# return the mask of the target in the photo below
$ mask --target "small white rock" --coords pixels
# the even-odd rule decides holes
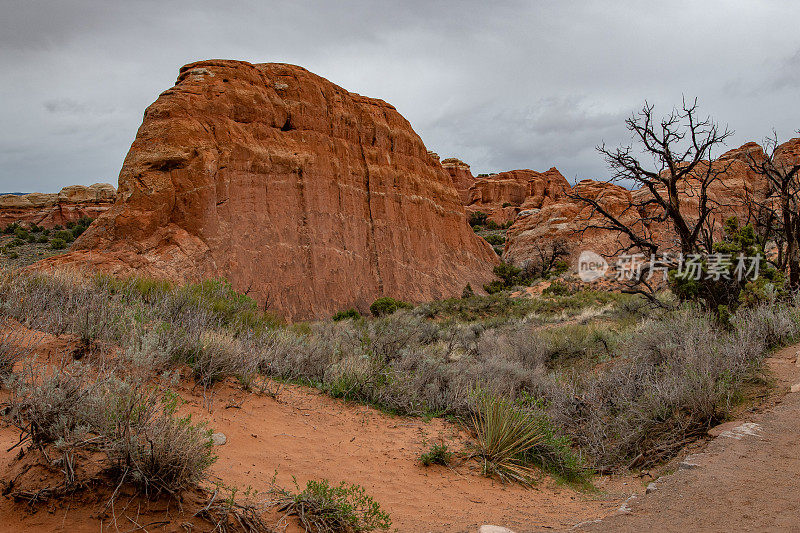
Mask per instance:
[[[649,494],[658,490],[658,485],[654,482],[650,482],[652,483],[649,483],[646,489],[646,494]]]
[[[226,444],[227,440],[226,436],[222,433],[212,433],[211,438],[213,445],[220,446]]]
[[[790,391],[791,393],[795,393],[800,392],[800,383],[798,383],[791,386]]]
[[[507,528],[501,526],[491,525],[483,525],[479,528],[478,533],[514,533],[513,531]]]

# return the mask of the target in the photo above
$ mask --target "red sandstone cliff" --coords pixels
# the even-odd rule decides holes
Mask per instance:
[[[405,119],[388,103],[351,93],[302,68],[284,64],[252,64],[240,61],[208,60],[182,67],[177,82],[150,106],[121,170],[116,203],[75,242],[72,252],[47,264],[81,264],[118,274],[136,273],[186,280],[221,276],[289,318],[320,317],[354,305],[363,309],[382,294],[414,301],[458,295],[467,282],[478,288],[492,277],[491,268],[498,261],[488,244],[472,233],[452,181]]]

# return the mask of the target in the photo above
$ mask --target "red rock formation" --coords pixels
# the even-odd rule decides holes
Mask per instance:
[[[467,214],[480,211],[488,214],[489,219],[501,224],[514,220],[518,213],[524,209],[540,208],[563,197],[565,191],[569,190],[570,185],[557,169],[552,168],[542,173],[527,169],[508,171],[476,179],[469,191],[469,199],[466,204]]]
[[[284,64],[252,64],[240,61],[208,60],[182,67],[176,84],[150,106],[121,170],[116,204],[76,241],[70,253],[45,265],[84,264],[117,274],[136,273],[182,280],[223,277],[290,319],[321,317],[353,305],[363,310],[381,295],[417,301],[459,294],[467,282],[478,288],[492,277],[491,268],[498,261],[490,246],[471,232],[451,180],[404,118],[388,103],[351,93],[302,68]]]
[[[557,240],[564,241],[573,252],[578,246],[605,255],[615,254],[619,247],[618,233],[606,230],[586,227],[602,223],[602,219],[587,206],[563,195],[556,201],[550,202],[540,207],[521,210],[507,233],[506,247],[503,256],[506,261],[522,264],[529,260],[536,260],[540,247],[547,247]],[[574,192],[599,202],[601,206],[615,216],[619,217],[626,223],[635,224],[640,218],[637,212],[625,209],[631,203],[631,192],[623,187],[592,180],[582,180],[567,192]]]
[[[470,170],[470,166],[459,159],[453,158],[448,158],[441,161],[442,166],[450,176],[454,186],[458,192],[462,205],[468,205],[470,197],[470,188],[475,184],[475,179]]]
[[[59,193],[33,193],[21,195],[0,195],[0,228],[16,221],[25,225],[34,224],[48,228],[76,221],[82,217],[96,218],[111,207],[114,201],[116,192],[113,186],[109,184],[96,184],[89,186],[74,185],[63,188]]]
[[[594,228],[581,231],[585,227],[605,224],[605,219],[585,205],[563,195],[559,200],[539,209],[522,209],[508,232],[503,259],[520,263],[533,258],[538,247],[545,246],[557,239],[570,243],[573,251],[592,250],[606,256],[614,254],[629,241],[614,231]],[[709,198],[717,205],[713,220],[718,237],[722,232],[722,225],[725,219],[735,215],[742,223],[748,220],[747,203],[750,199],[762,200],[770,189],[765,180],[750,170],[747,162],[749,157],[758,158],[764,151],[755,143],[747,143],[741,147],[727,152],[711,163],[725,172],[709,188]],[[628,224],[641,223],[643,214],[629,208],[633,198],[638,204],[651,193],[644,189],[630,191],[616,185],[584,179],[573,190],[591,198],[600,198],[603,207]],[[679,251],[679,241],[670,223],[666,221],[647,227],[662,251]],[[684,213],[697,212],[699,181],[690,180],[682,189],[681,199]],[[794,139],[778,148],[777,153],[788,160],[800,160],[800,139]],[[705,162],[698,165],[697,172],[702,174],[710,163]]]

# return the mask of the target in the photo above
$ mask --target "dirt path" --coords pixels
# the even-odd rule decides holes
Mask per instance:
[[[582,525],[579,530],[624,532],[653,531],[800,531],[800,392],[790,392],[773,407],[716,428],[714,432],[717,436],[702,452],[686,457],[673,475],[663,477],[654,483],[656,490],[646,495],[631,498],[619,513],[600,521]],[[778,351],[768,362],[780,387],[790,389],[791,385],[800,383],[800,367],[798,362],[800,344]]]

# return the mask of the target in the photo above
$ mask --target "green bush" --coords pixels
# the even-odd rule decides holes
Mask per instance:
[[[66,242],[73,242],[74,238],[72,231],[66,230],[61,230],[54,233],[54,239],[60,239]]]
[[[17,229],[19,228],[19,224],[17,223],[10,223],[3,229],[3,233],[8,235],[13,234],[14,234]]]
[[[297,517],[303,528],[307,531],[326,533],[359,533],[377,530],[388,530],[391,526],[391,519],[360,485],[348,485],[343,482],[337,486],[331,485],[327,478],[320,481],[309,480],[304,490],[295,495],[283,489],[277,490],[280,510]]]
[[[493,295],[498,293],[506,289],[507,287],[503,281],[496,280],[484,285],[484,289],[488,294]]]
[[[50,243],[50,247],[55,250],[65,249],[67,244],[65,240],[58,238],[54,238]]]
[[[361,318],[361,314],[354,308],[351,308],[346,310],[338,312],[331,317],[333,321],[338,321],[350,319],[357,320]]]
[[[45,244],[49,242],[49,239],[47,235],[46,235],[43,234],[38,237],[37,242],[41,244]]]
[[[435,464],[445,466],[449,465],[452,459],[453,453],[449,451],[447,445],[443,444],[434,444],[428,452],[421,454],[420,459],[421,464],[426,467]]]
[[[370,306],[370,311],[375,317],[379,317],[389,315],[395,312],[399,309],[409,309],[413,307],[411,304],[389,297],[381,297],[374,301]]]
[[[569,286],[564,283],[557,280],[552,282],[549,286],[542,291],[543,296],[565,296],[570,294],[570,290]]]
[[[504,481],[513,481],[527,485],[532,483],[536,474],[527,457],[543,439],[539,420],[533,417],[521,407],[510,400],[481,394],[477,399],[477,404],[472,419],[472,427],[477,443],[476,457],[482,461],[482,473],[488,476],[495,475]]]
[[[480,211],[475,212],[470,214],[469,221],[470,226],[483,226],[486,222],[488,214]]]
[[[462,291],[461,298],[464,299],[470,298],[474,296],[475,294],[471,286],[472,285],[468,283],[464,288]]]
[[[725,234],[722,240],[713,244],[714,254],[726,254],[731,259],[727,264],[721,263],[715,266],[723,274],[717,279],[709,274],[709,256],[703,256],[700,262],[699,277],[688,269],[681,274],[674,270],[669,271],[669,282],[674,293],[683,301],[698,301],[707,309],[725,320],[741,305],[751,306],[788,297],[784,275],[765,261],[766,253],[758,241],[752,223],[741,227],[734,216],[725,221],[724,228]],[[749,258],[758,256],[762,258],[758,280],[739,279],[735,271],[739,255]]]
[[[490,244],[494,246],[504,245],[506,239],[503,236],[495,234],[490,234],[483,237]]]
[[[504,202],[502,205],[503,208],[511,207],[513,204],[509,202]]]

